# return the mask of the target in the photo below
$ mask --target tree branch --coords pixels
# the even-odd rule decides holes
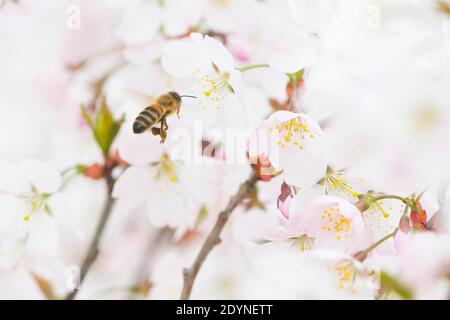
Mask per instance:
[[[82,263],[80,273],[80,280],[79,285],[81,286],[86,276],[92,265],[95,261],[99,253],[99,243],[103,234],[105,227],[113,207],[115,200],[112,196],[112,192],[115,181],[111,174],[111,169],[108,168],[105,173],[106,177],[107,189],[107,198],[101,214],[100,221],[95,232],[94,237],[91,242],[89,246],[88,252]],[[73,300],[76,296],[78,292],[78,287],[72,290],[66,297],[66,300]]]
[[[185,269],[183,273],[184,283],[180,299],[185,300],[189,299],[196,277],[201,267],[214,247],[221,242],[220,235],[230,216],[233,211],[237,206],[248,194],[252,188],[258,181],[258,177],[254,170],[246,181],[240,185],[238,192],[234,196],[230,198],[226,208],[219,215],[213,228],[208,235],[199,252],[193,263],[189,269]]]

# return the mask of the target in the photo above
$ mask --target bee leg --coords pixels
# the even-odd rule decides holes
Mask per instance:
[[[176,113],[179,120],[180,116],[179,117],[180,110],[180,104],[177,109],[177,112]]]
[[[163,144],[165,142],[167,135],[166,131],[164,130],[163,130],[160,135],[161,137],[161,141],[159,142]]]
[[[168,127],[166,120],[166,116],[162,117],[161,122],[160,135],[161,139],[160,143],[164,143],[166,139],[167,135],[167,131]]]
[[[152,134],[155,135],[160,135],[161,133],[161,129],[159,128],[153,127],[150,129]]]

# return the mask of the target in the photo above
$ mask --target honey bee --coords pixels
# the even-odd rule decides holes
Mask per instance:
[[[140,134],[147,130],[151,131],[153,135],[160,135],[162,144],[166,140],[168,127],[166,117],[172,114],[176,113],[179,119],[179,115],[181,104],[181,97],[187,97],[196,98],[195,96],[183,95],[179,95],[177,92],[171,91],[166,94],[161,95],[152,101],[153,102],[142,111],[138,115],[134,121],[133,126],[133,132],[136,134]],[[160,123],[160,128],[153,127],[159,123]]]

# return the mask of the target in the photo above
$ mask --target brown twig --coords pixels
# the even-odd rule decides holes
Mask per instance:
[[[79,285],[81,286],[88,272],[92,265],[96,260],[99,253],[99,243],[103,234],[105,227],[113,207],[115,199],[112,196],[112,192],[115,180],[112,176],[110,167],[105,172],[107,187],[107,198],[101,214],[100,221],[95,232],[94,237],[91,242],[89,246],[88,252],[82,263],[80,272]],[[66,297],[66,300],[72,300],[76,297],[79,288],[77,287],[72,290]]]
[[[258,177],[254,170],[249,178],[240,186],[238,192],[232,197],[230,199],[227,206],[219,215],[213,228],[208,235],[193,263],[189,269],[185,269],[183,273],[184,279],[183,287],[180,299],[185,300],[189,299],[196,277],[200,269],[207,257],[214,247],[221,242],[220,235],[230,216],[233,211],[238,205],[248,194],[252,188],[257,183]]]

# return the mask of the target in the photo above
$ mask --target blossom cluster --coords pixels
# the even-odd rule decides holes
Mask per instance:
[[[252,299],[269,298],[306,299],[448,299],[450,293],[450,2],[446,0],[227,0],[39,1],[0,1],[0,239],[0,298],[111,298],[178,299],[183,288],[183,270],[191,265],[224,211],[230,210],[218,237],[222,240],[206,258],[193,286],[192,298]],[[153,129],[137,135],[132,128],[138,114],[171,91],[181,95],[179,113],[156,118]]]

